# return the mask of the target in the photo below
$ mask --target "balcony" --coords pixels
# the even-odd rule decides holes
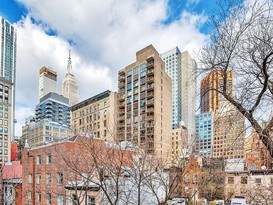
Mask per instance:
[[[146,125],[147,128],[153,128],[154,126],[154,122],[152,121],[148,121]]]
[[[52,109],[53,108],[52,105],[46,105],[45,108],[48,109]]]
[[[118,104],[119,108],[125,107],[125,102],[121,102],[120,104],[119,102],[119,106]]]
[[[146,90],[148,91],[154,89],[154,84],[149,84],[148,86],[147,84],[147,89]]]
[[[121,82],[125,81],[125,75],[120,75],[118,78],[119,81]]]
[[[153,105],[154,103],[154,99],[153,98],[149,100],[148,99],[146,104],[149,105]]]
[[[125,100],[125,95],[119,97],[119,102],[121,102]]]
[[[148,115],[146,118],[146,120],[153,120],[154,118],[154,116],[152,115]]]
[[[125,82],[122,82],[118,84],[119,89],[120,88],[125,87]]]
[[[151,69],[147,71],[147,76],[151,76],[154,75],[154,69]]]
[[[123,115],[118,118],[119,122],[126,120],[125,119],[125,115]]]
[[[153,113],[154,112],[154,108],[149,108],[145,111],[148,113],[152,113],[151,112]]]
[[[148,62],[147,61],[146,68],[148,69],[154,67],[154,61],[153,60]]]
[[[124,75],[125,77],[125,71],[123,70],[121,70],[117,73],[121,76]]]
[[[154,92],[152,91],[147,93],[147,98],[151,98],[154,97]]]
[[[155,82],[154,81],[154,77],[148,77],[147,79],[147,83]]]
[[[47,108],[46,113],[52,113],[54,112],[50,109],[48,109]]]

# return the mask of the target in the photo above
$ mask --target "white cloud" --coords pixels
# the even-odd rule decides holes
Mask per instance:
[[[80,1],[72,0],[50,0],[45,1],[29,0],[20,0],[29,10],[28,18],[22,20],[18,27],[17,91],[16,96],[18,102],[33,108],[38,101],[38,71],[41,66],[49,66],[58,72],[59,83],[61,83],[66,71],[67,53],[69,46],[66,40],[72,40],[75,44],[72,49],[72,55],[73,71],[78,81],[80,96],[82,100],[106,89],[117,90],[117,72],[125,66],[131,63],[135,60],[135,52],[152,43],[160,53],[168,50],[177,46],[182,50],[187,49],[191,51],[199,49],[207,37],[198,30],[200,24],[204,23],[206,17],[202,15],[196,15],[185,12],[183,12],[178,20],[168,23],[164,23],[168,17],[167,10],[167,2],[163,0],[130,0],[126,1],[120,0],[105,0],[103,3],[98,0],[84,0]],[[48,36],[44,31],[49,28],[56,31],[56,36]],[[30,16],[41,24],[35,24],[30,21]]]

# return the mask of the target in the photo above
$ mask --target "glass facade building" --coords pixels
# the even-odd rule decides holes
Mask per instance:
[[[212,155],[213,127],[213,113],[211,112],[206,113],[200,114],[195,116],[195,120],[196,136],[196,150],[201,156],[206,157],[211,157]]]
[[[11,142],[14,137],[14,125],[15,119],[14,121],[15,99],[15,84],[16,62],[16,31],[12,25],[7,21],[0,16],[0,26],[1,30],[0,41],[0,164],[10,161],[10,150]]]

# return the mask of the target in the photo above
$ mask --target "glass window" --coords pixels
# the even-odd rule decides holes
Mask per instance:
[[[51,182],[51,175],[52,174],[48,173],[46,175],[46,184],[50,184]]]
[[[131,82],[130,84],[127,84],[127,90],[131,90],[132,86]]]
[[[135,68],[134,69],[134,74],[138,73],[138,67],[137,67]]]
[[[93,196],[86,196],[88,197],[87,200],[87,205],[95,205],[95,197]]]
[[[37,184],[40,184],[41,182],[41,174],[37,174],[37,178],[36,181],[37,179]]]
[[[47,154],[46,159],[46,164],[51,164],[51,154]]]
[[[51,194],[47,194],[47,198],[46,196],[47,200],[47,205],[51,205]]]
[[[37,165],[41,165],[41,156],[39,154],[37,157]]]
[[[57,182],[61,184],[62,184],[63,180],[63,173],[58,173],[58,175]]]
[[[134,101],[137,101],[138,99],[138,95],[134,95]]]
[[[58,195],[58,205],[63,205],[64,198],[63,195]]]
[[[234,177],[228,177],[228,184],[234,184]]]
[[[40,203],[41,203],[41,192],[37,192],[37,202]]]
[[[243,176],[245,177],[241,177],[241,184],[247,184],[247,176]]]
[[[140,67],[140,72],[146,71],[146,64],[142,64]]]
[[[127,76],[131,76],[132,75],[132,71],[128,71],[127,74]]]

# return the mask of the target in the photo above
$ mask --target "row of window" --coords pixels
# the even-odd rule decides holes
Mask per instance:
[[[63,173],[59,172],[57,174],[57,182],[58,184],[62,184],[63,182]],[[37,185],[41,184],[41,180],[42,178],[40,173],[37,173],[36,176],[36,184],[39,184]],[[48,173],[46,175],[46,184],[50,184],[51,182],[51,175],[52,174]],[[28,176],[28,180],[31,185],[33,182],[33,178],[32,174],[29,174]]]
[[[42,158],[41,155],[37,155],[36,162],[37,165],[41,165]],[[51,164],[51,154],[47,154],[46,157],[46,164]]]

